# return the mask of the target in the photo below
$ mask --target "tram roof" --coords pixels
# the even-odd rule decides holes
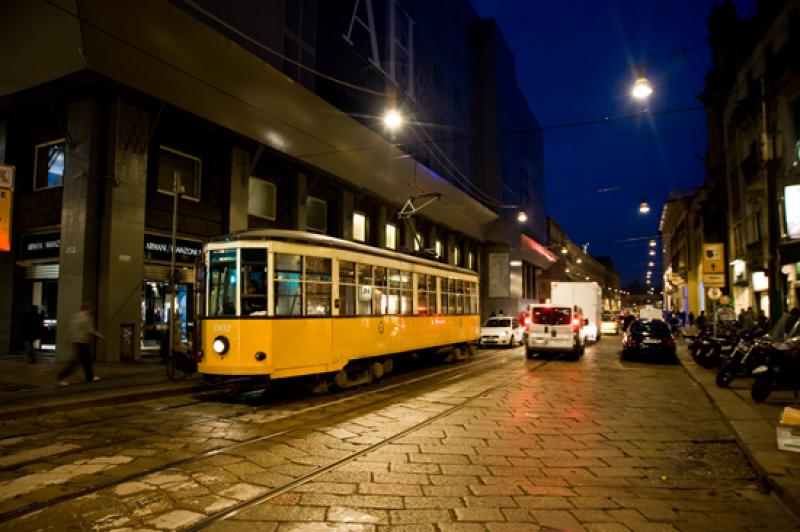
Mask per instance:
[[[208,243],[217,243],[248,240],[271,240],[303,243],[360,252],[428,266],[452,271],[464,274],[479,275],[475,271],[447,264],[417,256],[349,241],[326,235],[301,231],[268,229],[242,231],[211,239]]]

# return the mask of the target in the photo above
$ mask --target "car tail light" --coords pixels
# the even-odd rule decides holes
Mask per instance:
[[[524,319],[524,324],[526,327],[529,326],[532,322],[532,321],[531,317],[527,316]]]
[[[583,321],[579,318],[573,318],[572,320],[573,332],[577,332],[576,333],[580,330],[580,326],[582,322]]]

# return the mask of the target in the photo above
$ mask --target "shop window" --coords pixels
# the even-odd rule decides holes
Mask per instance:
[[[174,176],[177,172],[179,176],[179,185],[182,189],[181,197],[198,201],[200,197],[200,185],[202,164],[201,159],[161,145],[159,152],[158,171],[158,192],[172,195],[174,187],[173,182]]]
[[[367,234],[367,218],[365,214],[357,212],[353,212],[353,239],[360,242],[365,242]]]
[[[34,189],[38,190],[63,186],[63,181],[65,157],[65,139],[61,139],[41,144],[35,146],[34,176]]]
[[[269,220],[276,221],[276,187],[273,183],[254,177],[250,177],[249,181],[248,214]]]
[[[243,316],[261,316],[266,315],[267,303],[267,249],[259,249],[243,248],[241,252],[241,268],[242,289],[241,312]]]
[[[302,294],[301,285],[302,263],[302,259],[300,255],[279,254],[277,252],[274,256],[274,274],[275,278],[274,289],[274,294],[275,316],[299,316],[302,312],[302,306],[301,302]]]
[[[397,247],[397,226],[387,223],[385,227],[385,244],[386,248],[395,250]]]
[[[323,233],[327,233],[327,203],[323,200],[309,196],[306,200],[306,226],[308,230],[315,231]]]
[[[344,261],[339,261],[339,316],[351,316],[356,315],[356,266],[354,262]]]

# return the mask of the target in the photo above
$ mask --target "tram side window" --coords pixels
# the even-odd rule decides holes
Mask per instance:
[[[236,267],[236,250],[210,251],[208,283],[208,316],[236,316],[236,302],[238,273]]]
[[[426,315],[434,313],[428,306],[427,301],[427,274],[417,274],[417,304],[416,315]]]
[[[354,262],[344,261],[339,261],[339,295],[340,301],[339,316],[352,316],[356,315],[356,266]]]
[[[388,305],[387,288],[387,275],[385,267],[375,266],[373,269],[374,274],[373,285],[373,315],[381,315],[386,314]]]
[[[400,314],[400,274],[399,270],[393,269],[388,269],[388,279],[389,283],[387,289],[387,295],[386,314],[393,315]]]
[[[241,270],[242,288],[241,311],[244,316],[253,316],[266,315],[267,301],[267,249],[257,249],[243,248],[241,252]]]
[[[412,274],[409,272],[400,270],[400,315],[409,315],[412,313],[413,299],[413,295]]]
[[[447,293],[447,278],[439,278],[440,307],[441,307],[440,312],[442,314],[449,314],[448,300]]]
[[[302,259],[300,255],[282,254],[275,253],[274,257],[275,293],[275,316],[299,316],[302,312],[302,292],[301,287]]]
[[[327,316],[331,315],[331,267],[332,262],[330,258],[310,257],[305,257],[305,296],[306,306],[305,315],[312,316]]]
[[[358,302],[356,305],[356,311],[359,316],[367,316],[372,314],[372,266],[368,264],[358,264]]]
[[[426,282],[427,299],[426,304],[428,310],[428,314],[432,315],[436,313],[437,310],[436,305],[437,296],[436,287],[436,277],[433,275],[427,275]]]
[[[455,279],[449,278],[447,280],[448,311],[451,314],[457,314],[456,302],[455,285]]]
[[[477,314],[477,304],[476,287],[475,283],[465,281],[464,284],[464,298],[465,314]]]
[[[455,280],[455,286],[456,308],[456,314],[465,314],[464,299],[464,281],[460,280]]]

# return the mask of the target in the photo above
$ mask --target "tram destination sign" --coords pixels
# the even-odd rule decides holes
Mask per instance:
[[[162,261],[169,262],[171,259],[171,237],[146,233],[144,239],[144,252],[146,261]],[[176,239],[175,259],[177,263],[193,264],[197,258],[202,255],[202,243],[197,241],[181,239]]]

